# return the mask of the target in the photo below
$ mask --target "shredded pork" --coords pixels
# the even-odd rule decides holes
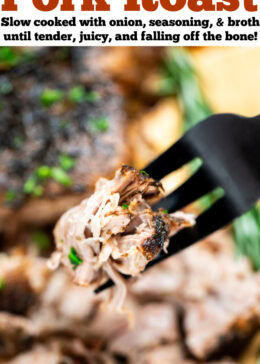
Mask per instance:
[[[49,263],[50,267],[54,269],[61,263],[67,267],[73,276],[74,282],[80,285],[100,284],[109,276],[116,284],[117,289],[113,299],[113,305],[121,310],[126,294],[126,289],[123,278],[119,273],[136,276],[145,269],[147,263],[156,257],[162,249],[166,250],[169,243],[169,238],[181,229],[194,223],[193,218],[180,212],[169,214],[162,210],[156,212],[152,211],[148,201],[161,195],[163,191],[161,183],[155,181],[143,172],[127,166],[123,166],[116,173],[114,179],[110,180],[102,178],[98,180],[94,194],[90,198],[83,200],[81,204],[71,209],[63,215],[57,224],[54,232],[57,250],[53,255]]]

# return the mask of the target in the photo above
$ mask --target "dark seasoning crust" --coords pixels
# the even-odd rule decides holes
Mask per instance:
[[[154,224],[155,228],[155,234],[150,238],[145,241],[142,246],[142,250],[147,259],[147,260],[151,260],[163,249],[165,242],[168,238],[169,230],[162,217],[160,216],[154,216],[153,219]]]
[[[153,236],[145,241],[142,245],[141,250],[145,256],[147,260],[152,260],[163,248],[168,236],[169,230],[162,217],[155,214],[152,219],[155,232]],[[154,198],[160,195],[164,190],[161,182],[151,179],[149,175],[144,171],[138,172],[135,168],[130,166],[124,165],[121,169],[121,174],[126,175],[130,171],[134,172],[137,180],[138,184],[143,182],[147,183],[149,180],[149,184],[147,184],[147,190],[150,185],[155,187],[154,193],[150,194],[145,191],[143,193],[144,197],[148,200],[151,198]],[[151,210],[149,213],[153,214]]]
[[[144,170],[140,171],[136,170],[136,168],[127,165],[123,165],[120,170],[121,176],[125,176],[129,173],[133,173],[136,181],[136,184],[141,186],[146,183],[146,187],[143,192],[142,191],[144,197],[148,200],[155,198],[164,192],[163,186],[162,186],[161,182],[155,180],[150,177]],[[149,187],[150,187],[153,186],[154,188],[152,192],[149,192]],[[119,200],[122,204],[122,200],[126,197],[124,197]],[[128,199],[132,195],[127,195]],[[137,192],[135,191],[132,193],[134,194]],[[131,181],[129,181],[130,185]]]
[[[26,196],[23,191],[24,185],[37,168],[43,165],[53,167],[59,166],[59,157],[64,154],[75,160],[75,167],[67,172],[73,183],[69,186],[64,186],[51,180],[44,184],[44,196],[56,196],[68,193],[81,193],[88,190],[99,175],[110,173],[117,165],[118,155],[123,154],[124,144],[124,127],[123,104],[120,94],[111,80],[106,79],[85,66],[79,65],[79,59],[88,57],[92,50],[85,50],[78,55],[77,50],[71,49],[61,53],[60,49],[50,48],[35,50],[30,62],[19,64],[0,74],[0,88],[5,91],[0,93],[1,111],[0,138],[0,191],[13,190],[18,194],[11,205],[20,205]],[[94,93],[99,96],[94,100],[79,102],[70,102],[66,97],[74,86],[83,86],[87,93]],[[59,90],[65,95],[63,100],[47,106],[42,104],[41,100],[42,94],[46,89]],[[97,130],[92,122],[100,119],[105,120],[101,126],[103,129]],[[5,93],[6,84],[11,88]],[[91,75],[86,81],[86,73]]]

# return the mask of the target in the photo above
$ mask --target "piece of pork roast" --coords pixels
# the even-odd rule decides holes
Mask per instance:
[[[181,229],[194,223],[193,217],[180,212],[169,214],[162,210],[153,211],[147,201],[152,198],[158,197],[162,192],[162,185],[151,178],[143,171],[139,172],[133,167],[123,166],[116,173],[112,181],[102,178],[98,180],[94,194],[64,214],[56,225],[54,232],[57,249],[49,263],[55,269],[61,261],[67,267],[73,277],[75,283],[87,286],[93,283],[99,283],[108,275],[117,285],[118,289],[114,297],[114,302],[117,307],[121,308],[125,297],[126,289],[123,280],[118,272],[136,277],[144,269],[148,262],[155,258],[162,249],[167,250],[169,238]]]
[[[53,222],[67,209],[92,192],[94,184],[100,175],[111,176],[120,165],[128,160],[128,152],[126,134],[126,115],[124,109],[124,99],[116,85],[109,77],[105,77],[93,62],[84,63],[83,58],[88,58],[95,49],[87,48],[80,52],[75,48],[67,49],[51,48],[29,49],[29,58],[28,51],[13,48],[9,51],[16,61],[11,64],[2,65],[0,72],[0,103],[1,111],[0,144],[0,230],[11,232],[18,226],[26,224],[42,225]]]

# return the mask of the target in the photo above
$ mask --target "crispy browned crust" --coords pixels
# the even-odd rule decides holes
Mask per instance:
[[[160,181],[155,180],[151,177],[144,171],[140,171],[135,168],[131,166],[125,165],[124,164],[121,168],[120,173],[123,175],[121,176],[125,176],[129,173],[133,174],[133,178],[137,184],[139,186],[146,185],[146,191],[144,191],[144,197],[147,199],[158,196],[159,195],[164,191],[163,187]],[[149,187],[155,187],[154,191],[150,196],[148,191],[147,191]]]
[[[155,231],[152,237],[148,239],[143,243],[142,247],[142,251],[147,260],[151,260],[155,258],[163,248],[166,241],[168,237],[168,234],[169,230],[167,225],[163,219],[161,215],[156,215],[153,217],[154,229]]]

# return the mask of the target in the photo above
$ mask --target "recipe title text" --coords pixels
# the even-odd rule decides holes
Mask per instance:
[[[140,11],[144,10],[148,12],[153,12],[160,8],[161,8],[167,11],[174,12],[187,8],[192,11],[196,12],[205,11],[226,11],[231,12],[242,8],[249,12],[254,12],[258,11],[258,5],[255,4],[256,0],[194,0],[125,0],[124,11]],[[44,12],[49,12],[59,8],[62,11],[74,11],[75,9],[76,0],[31,0],[34,7],[38,10]],[[81,11],[111,11],[111,0],[82,0]],[[15,0],[4,0],[1,7],[2,11],[18,11],[18,6]]]

